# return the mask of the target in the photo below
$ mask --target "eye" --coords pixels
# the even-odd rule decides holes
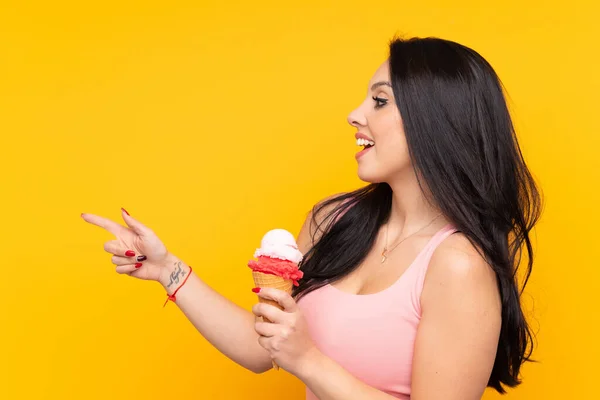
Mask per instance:
[[[371,98],[376,102],[375,109],[383,107],[386,103],[387,105],[388,100],[386,99],[374,96],[374,97]]]

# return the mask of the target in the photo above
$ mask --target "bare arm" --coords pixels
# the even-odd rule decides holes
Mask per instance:
[[[268,353],[258,343],[258,335],[254,329],[255,317],[251,312],[237,305],[213,289],[192,272],[190,277],[177,293],[175,303],[204,338],[208,340],[215,348],[235,362],[255,373],[263,373],[272,367],[271,359]],[[180,267],[183,272],[182,277],[187,276],[190,267],[174,256],[170,256],[167,270],[170,274],[158,281],[163,285],[168,294],[172,294],[179,284],[171,280],[171,273],[176,273]]]
[[[127,274],[138,279],[159,281],[169,295],[178,289],[175,302],[201,335],[209,341],[215,348],[235,362],[256,373],[265,372],[273,366],[270,355],[258,342],[259,335],[255,330],[255,317],[251,312],[240,307],[217,292],[199,278],[184,262],[168,252],[164,245],[152,230],[131,216],[123,209],[121,213],[127,227],[103,217],[83,212],[80,216],[87,222],[100,227],[113,234],[117,239],[105,243],[104,250],[113,255],[112,260],[116,266],[116,273]],[[302,227],[297,240],[300,250],[304,255],[312,246],[310,230],[312,223],[312,213],[310,213]],[[135,257],[128,255],[129,251],[147,256],[146,261],[137,266]],[[185,285],[181,285],[182,281],[189,274]]]
[[[413,363],[412,392],[411,398],[415,400],[471,400],[480,399],[487,385],[495,358],[501,323],[501,303],[494,273],[491,268],[476,251],[464,236],[457,234],[445,240],[434,253],[430,262],[421,298],[422,308],[422,318],[418,329]]]
[[[176,295],[176,303],[200,334],[222,353],[237,363],[250,370],[257,373],[262,373],[272,368],[272,361],[269,354],[258,342],[259,335],[254,329],[255,319],[254,315],[221,295],[200,279],[193,271],[192,274]],[[180,285],[171,278],[171,274],[182,268],[181,278],[187,275],[190,267],[174,256],[170,256],[167,269],[168,273],[159,280],[169,295]],[[316,228],[312,220],[312,212],[309,212],[298,235],[297,242],[300,251],[304,254],[313,246],[312,238]],[[317,224],[321,220],[318,215]],[[317,234],[316,240],[321,235]]]
[[[116,266],[116,272],[143,280],[158,281],[170,295],[177,291],[175,302],[200,333],[217,349],[235,362],[256,373],[264,372],[271,367],[271,359],[267,351],[262,348],[258,342],[258,335],[254,329],[254,315],[216,292],[191,271],[189,266],[168,252],[164,245],[152,230],[133,218],[123,209],[121,213],[127,227],[103,217],[87,213],[81,215],[86,222],[100,227],[113,234],[117,239],[104,243],[104,250],[113,255],[111,260]],[[144,255],[146,260],[137,260],[135,255]],[[181,285],[186,277],[185,284]]]

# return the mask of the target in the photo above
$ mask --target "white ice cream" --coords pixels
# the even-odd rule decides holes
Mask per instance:
[[[297,264],[302,260],[303,256],[299,250],[294,237],[291,233],[283,229],[275,229],[266,233],[261,240],[261,247],[254,252],[254,257],[264,256],[286,260],[288,260]]]

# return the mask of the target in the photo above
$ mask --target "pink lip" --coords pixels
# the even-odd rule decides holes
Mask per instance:
[[[360,132],[358,132],[355,134],[355,138],[357,139],[361,139],[359,138],[365,139],[371,141],[373,141],[373,139],[364,134]]]
[[[355,138],[358,139],[363,139],[375,142],[370,137],[366,135],[361,132],[357,132],[355,135]],[[367,152],[372,149],[373,146],[366,148],[357,153],[356,153],[355,157],[357,160],[361,157]]]
[[[366,148],[357,153],[356,153],[355,157],[357,160],[364,155],[364,154],[372,149],[372,147],[367,147],[369,148]]]

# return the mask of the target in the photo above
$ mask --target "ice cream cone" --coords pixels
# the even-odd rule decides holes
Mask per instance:
[[[255,251],[254,256],[258,260],[249,260],[248,265],[253,273],[253,277],[256,287],[265,288],[273,288],[281,290],[291,295],[293,286],[299,286],[298,280],[303,277],[303,272],[299,270],[299,264],[303,258],[303,255],[296,244],[294,236],[289,232],[283,229],[275,229],[266,233],[261,240],[261,247]],[[259,297],[259,302],[268,304],[281,309],[283,308],[277,302]],[[272,363],[275,370],[280,369],[273,359]],[[272,322],[267,319],[263,317],[263,321],[268,322]]]
[[[288,279],[283,278],[275,275],[262,273],[263,272],[252,271],[254,282],[256,287],[265,288],[265,287],[278,289],[286,292],[290,295],[292,293],[293,281]],[[269,304],[274,306],[280,309],[283,309],[281,305],[275,301],[270,300],[259,297],[259,302]],[[279,367],[273,359],[272,364],[274,369],[278,371]],[[262,319],[266,322],[273,322],[264,317]]]

